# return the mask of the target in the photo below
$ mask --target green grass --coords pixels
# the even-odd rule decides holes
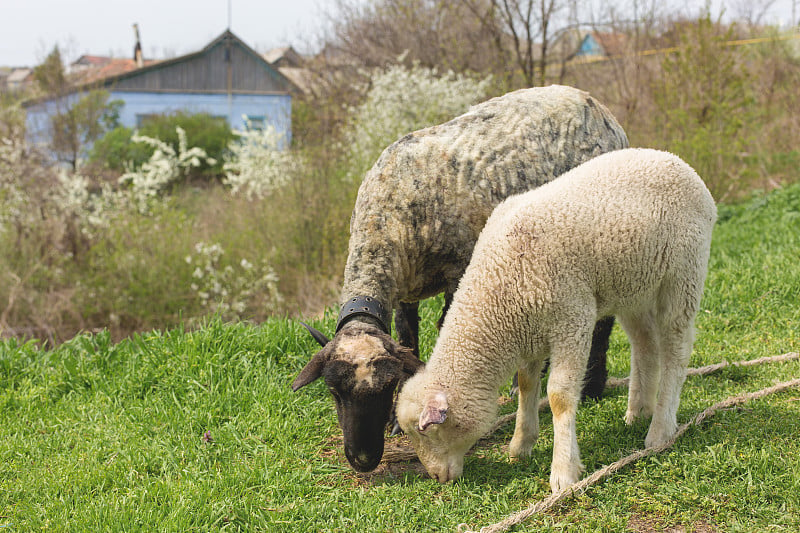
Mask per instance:
[[[0,531],[419,531],[454,530],[459,523],[484,526],[547,496],[552,437],[550,415],[542,416],[542,435],[530,459],[509,463],[504,450],[513,429],[508,426],[467,458],[463,478],[445,486],[420,476],[412,465],[394,465],[370,476],[353,473],[343,458],[333,404],[321,382],[293,394],[288,385],[315,349],[314,342],[294,320],[271,320],[260,326],[222,324],[214,321],[198,331],[151,332],[114,345],[107,333],[78,337],[50,351],[9,339],[0,345]],[[519,527],[518,531],[648,531],[680,526],[687,531],[800,531],[800,391],[790,391],[723,412],[683,436],[674,448],[624,469],[582,495]],[[796,186],[738,206],[720,208],[706,292],[698,320],[692,366],[779,354],[800,349],[800,187]],[[624,426],[625,391],[612,390],[600,402],[583,405],[578,416],[579,443],[587,470],[592,471],[642,447],[647,423]],[[800,376],[800,362],[748,368],[731,368],[709,376],[688,378],[682,397],[680,422],[723,398]],[[626,337],[615,329],[610,354],[611,375],[623,376],[629,369]],[[427,355],[435,339],[433,324],[442,302],[434,299],[423,306],[423,344]],[[332,312],[313,324],[330,333],[336,318]]]

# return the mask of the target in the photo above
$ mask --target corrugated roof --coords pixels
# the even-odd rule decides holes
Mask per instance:
[[[136,60],[123,58],[104,58],[100,56],[83,56],[86,57],[92,57],[95,61],[91,63],[89,67],[73,74],[72,78],[72,82],[77,85],[83,85],[103,80],[107,78],[117,76],[137,70]],[[145,60],[143,68],[157,63],[160,61],[154,60]]]

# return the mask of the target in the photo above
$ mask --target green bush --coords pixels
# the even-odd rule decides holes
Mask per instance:
[[[90,152],[89,159],[90,163],[99,164],[111,170],[122,172],[126,162],[131,162],[137,167],[149,159],[154,149],[144,144],[132,142],[133,130],[122,125],[108,132],[101,138],[95,142]]]
[[[235,137],[225,118],[212,116],[206,113],[189,113],[182,110],[168,115],[159,115],[146,118],[138,130],[138,134],[159,139],[171,145],[177,150],[179,141],[175,127],[180,127],[186,132],[188,145],[204,149],[208,155],[217,162],[213,165],[203,164],[198,170],[199,174],[208,178],[222,176],[223,157],[227,150],[228,145]],[[109,132],[95,143],[90,154],[89,162],[100,163],[113,170],[124,172],[126,164],[131,163],[137,168],[151,157],[154,149],[142,143],[132,143],[133,130],[126,127],[119,127]]]

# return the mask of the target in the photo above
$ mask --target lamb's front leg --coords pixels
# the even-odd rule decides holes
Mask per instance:
[[[552,491],[557,492],[578,481],[584,468],[581,462],[576,432],[576,414],[581,392],[581,381],[585,373],[588,350],[588,344],[582,353],[583,347],[574,346],[570,347],[553,348],[550,373],[547,386],[548,398],[553,418],[554,439],[550,481]]]
[[[518,371],[518,405],[514,435],[509,445],[509,456],[513,458],[524,457],[530,455],[533,446],[539,435],[539,420],[538,407],[541,386],[540,382],[543,360],[527,366],[523,365]]]

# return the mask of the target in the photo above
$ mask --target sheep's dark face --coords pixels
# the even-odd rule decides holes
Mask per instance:
[[[412,353],[376,328],[362,323],[354,322],[345,327],[317,353],[301,372],[293,384],[294,391],[322,376],[336,403],[338,417],[344,440],[345,455],[355,470],[365,472],[373,470],[382,458],[385,429],[390,418],[395,390],[400,382],[415,372],[422,364]]]
[[[324,369],[323,374],[326,384],[335,400],[339,423],[343,431],[345,454],[350,463],[356,471],[367,472],[373,470],[381,460],[384,446],[384,430],[391,415],[394,393],[402,372],[401,363],[395,358],[380,356],[360,363],[352,363],[342,360],[334,360]]]

